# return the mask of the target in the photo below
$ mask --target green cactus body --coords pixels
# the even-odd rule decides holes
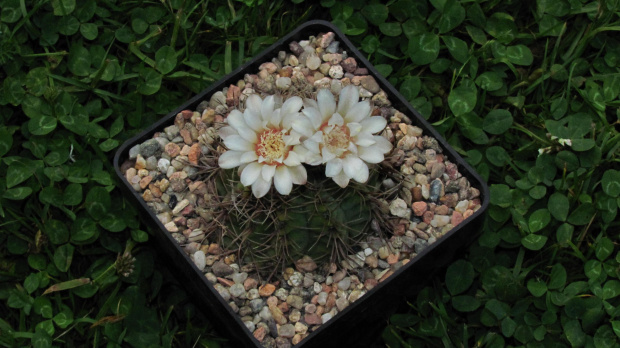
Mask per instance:
[[[236,250],[241,263],[254,265],[264,275],[281,267],[287,267],[305,255],[310,256],[314,261],[339,262],[355,251],[355,246],[370,231],[371,221],[378,210],[374,198],[383,194],[379,189],[377,172],[374,172],[368,183],[361,185],[350,185],[344,189],[339,187],[330,179],[321,178],[317,170],[309,170],[308,184],[296,187],[290,196],[282,196],[275,192],[262,199],[257,199],[238,182],[238,178],[234,170],[222,170],[216,184],[219,196],[224,198],[225,204],[220,208],[226,211],[224,221],[220,221],[220,243],[225,250]]]

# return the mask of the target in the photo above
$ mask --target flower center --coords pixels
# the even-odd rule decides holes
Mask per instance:
[[[323,135],[323,145],[332,153],[336,155],[336,157],[343,157],[348,151],[350,140],[349,130],[346,125],[340,126],[335,125],[331,126],[326,126],[322,127]]]
[[[255,151],[259,159],[259,163],[264,163],[268,165],[274,165],[281,164],[287,156],[290,148],[286,146],[283,138],[283,134],[281,130],[274,129],[270,129],[265,131],[258,136],[258,142],[255,147]]]

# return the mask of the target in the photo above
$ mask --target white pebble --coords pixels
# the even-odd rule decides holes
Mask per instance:
[[[442,227],[450,223],[450,217],[445,215],[435,215],[433,219],[430,224],[434,227]]]
[[[249,332],[253,332],[255,329],[255,324],[251,321],[245,321],[244,323],[246,327],[251,331]]]
[[[330,320],[333,317],[331,313],[326,313],[321,316],[321,317],[323,324]]]
[[[280,89],[285,90],[289,88],[291,86],[292,82],[291,78],[289,77],[279,77],[276,81],[276,87]]]
[[[344,74],[342,66],[338,65],[333,65],[329,70],[329,76],[335,79],[337,79],[342,78]]]
[[[170,167],[170,162],[169,160],[161,157],[157,163],[157,167],[160,172],[165,173],[167,172],[169,167]]]
[[[411,211],[407,206],[406,202],[402,199],[401,198],[397,198],[391,202],[389,208],[392,215],[403,218],[409,218]]]
[[[465,200],[462,200],[456,205],[455,210],[463,214],[467,209],[469,205],[469,201]]]
[[[205,268],[206,264],[206,260],[204,252],[201,250],[197,250],[192,256],[193,261],[197,268],[202,271]]]
[[[185,199],[184,199],[179,202],[178,202],[172,212],[175,215],[179,214],[183,209],[189,205],[189,200]]]
[[[316,55],[312,55],[306,59],[306,65],[309,69],[314,70],[318,69],[321,63],[321,59],[317,56]]]

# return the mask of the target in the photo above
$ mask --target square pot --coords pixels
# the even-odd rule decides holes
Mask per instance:
[[[340,31],[329,22],[316,20],[307,22],[272,45],[252,60],[232,72],[120,146],[114,157],[115,170],[122,183],[120,186],[132,202],[138,207],[145,222],[151,229],[152,237],[162,254],[177,273],[179,279],[187,288],[188,293],[192,294],[197,306],[207,314],[218,331],[226,334],[235,345],[242,347],[263,347],[246,327],[239,317],[224,300],[151,210],[141,196],[126,179],[121,167],[129,158],[129,149],[153,137],[155,133],[174,123],[176,115],[184,110],[196,110],[199,103],[210,98],[212,94],[244,78],[245,73],[257,73],[260,65],[277,56],[279,51],[288,51],[290,42],[304,40],[320,33],[333,32],[342,49],[351,57],[355,58],[359,67],[365,68],[387,95],[394,108],[408,115],[413,124],[437,140],[446,158],[456,165],[460,174],[468,179],[469,183],[480,191],[480,208],[462,222],[424,249],[387,279],[380,283],[297,344],[296,347],[323,347],[341,345],[369,346],[369,342],[374,342],[387,318],[409,298],[421,290],[436,271],[452,259],[456,251],[476,237],[484,213],[489,203],[489,193],[487,185],[480,177],[408,102],[392,85],[388,83]]]

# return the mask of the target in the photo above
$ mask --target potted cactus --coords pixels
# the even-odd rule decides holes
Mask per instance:
[[[435,269],[443,264],[472,233],[488,203],[488,189],[480,178],[379,74],[337,29],[327,22],[311,21],[298,28],[251,61],[120,147],[115,157],[115,167],[128,192],[142,209],[158,243],[202,308],[217,315],[217,324],[242,346],[320,346],[365,340],[375,324],[384,319],[407,294],[412,294]]]

